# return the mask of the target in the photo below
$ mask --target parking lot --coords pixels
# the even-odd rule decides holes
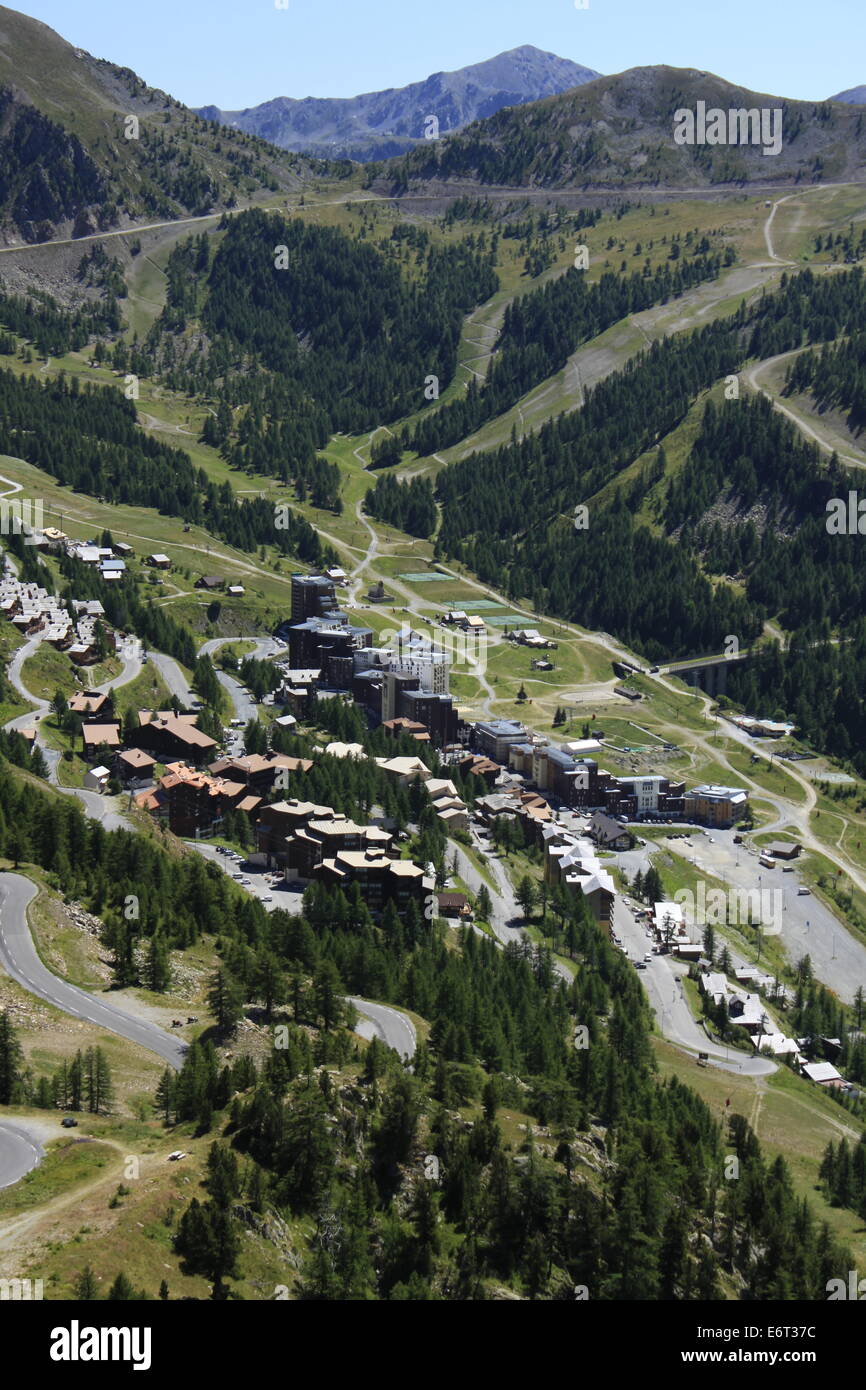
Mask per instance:
[[[847,1002],[851,1001],[858,984],[866,979],[866,949],[818,897],[799,891],[802,886],[796,860],[785,867],[780,860],[773,869],[762,866],[755,851],[734,843],[735,830],[672,827],[672,834],[648,841],[646,845],[617,855],[617,863],[632,878],[639,868],[644,873],[649,866],[648,850],[666,851],[681,855],[699,872],[720,881],[724,887],[748,890],[778,890],[781,903],[781,938],[791,964],[809,954],[815,976]]]
[[[199,841],[186,841],[189,845],[211,862],[218,864],[227,874],[243,888],[261,901],[266,910],[271,911],[277,908],[298,916],[302,909],[302,890],[285,882],[281,874],[257,865],[252,865],[238,853]]]

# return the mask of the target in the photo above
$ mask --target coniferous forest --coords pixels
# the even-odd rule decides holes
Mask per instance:
[[[160,952],[213,935],[220,962],[211,985],[211,1005],[221,1030],[230,1034],[244,1006],[257,1000],[279,1029],[278,1042],[261,1069],[248,1058],[219,1066],[212,1043],[193,1042],[180,1074],[164,1073],[154,1100],[167,1123],[194,1121],[198,1133],[228,1141],[211,1149],[206,1197],[194,1197],[180,1219],[174,1243],[189,1269],[212,1280],[214,1298],[227,1297],[240,1253],[240,1211],[281,1210],[314,1223],[298,1296],[305,1299],[483,1299],[503,1285],[531,1298],[614,1300],[717,1299],[727,1289],[752,1299],[820,1298],[828,1280],[851,1261],[795,1192],[783,1159],[766,1160],[744,1117],[733,1114],[724,1126],[686,1086],[653,1076],[647,1006],[637,976],[576,899],[562,945],[577,969],[569,984],[554,970],[548,949],[517,943],[502,950],[465,929],[452,944],[414,908],[401,917],[390,907],[376,926],[359,896],[309,889],[301,917],[268,912],[192,853],[181,860],[127,832],[106,833],[69,800],[35,790],[0,763],[0,851],[17,865],[32,860],[102,917],[117,983],[160,972]],[[353,1086],[333,1086],[326,1064],[346,1066],[354,1046],[343,1025],[353,1020],[342,995],[357,992],[413,1009],[432,1024],[409,1073],[380,1043],[370,1045]],[[10,1096],[35,1095],[38,1080],[23,1067],[12,1029],[0,1022],[0,1084]],[[532,1117],[533,1127],[517,1163],[504,1149],[505,1127],[514,1108]],[[468,1127],[454,1111],[477,1098],[483,1118]],[[140,916],[129,924],[120,908],[130,892],[140,901]],[[732,1153],[738,1161],[738,1181],[726,1180]]]

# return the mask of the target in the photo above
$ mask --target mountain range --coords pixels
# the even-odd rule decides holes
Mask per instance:
[[[348,165],[327,163],[325,156],[364,160],[368,185],[387,192],[484,186],[598,188],[683,187],[866,178],[866,133],[860,101],[866,88],[852,88],[826,103],[795,102],[744,90],[702,70],[648,67],[607,76],[527,45],[484,62],[401,88],[347,99],[281,99],[238,113],[203,107],[200,114],[144,82],[131,68],[95,58],[32,18],[0,6],[0,242],[15,243],[100,232],[140,222],[211,214],[305,187],[314,178],[347,173]],[[701,101],[715,107],[781,107],[785,123],[782,151],[771,159],[757,146],[677,145],[673,138],[673,113]]]
[[[633,68],[620,74],[592,79],[579,87],[524,106],[507,108],[437,140],[425,140],[403,157],[369,169],[368,183],[393,192],[463,189],[479,185],[558,188],[689,188],[722,185],[861,180],[866,179],[866,120],[854,103],[794,101],[745,89],[704,70],[657,66]],[[696,112],[701,102],[706,110],[779,112],[779,149],[765,151],[764,142],[745,143],[727,133],[722,143],[675,140],[676,112]]]
[[[518,106],[577,87],[599,76],[595,71],[526,44],[479,63],[450,72],[440,72],[404,87],[363,94],[352,98],[280,97],[241,111],[227,111],[211,105],[195,109],[198,116],[263,138],[282,148],[321,157],[348,158],[359,161],[379,160],[399,155],[424,142],[426,121],[435,115],[440,134],[460,129],[470,122],[491,116],[505,107]]]

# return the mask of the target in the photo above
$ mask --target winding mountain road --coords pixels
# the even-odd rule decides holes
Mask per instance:
[[[805,347],[797,348],[760,361],[744,370],[745,380],[752,390],[762,395],[768,400],[776,411],[786,417],[808,441],[814,443],[825,453],[831,455],[835,453],[841,461],[853,468],[862,469],[866,468],[866,453],[859,456],[843,451],[827,441],[827,439],[790,407],[782,403],[778,396],[766,388],[760,380],[765,371],[771,370],[775,365],[788,360],[792,360],[813,347],[810,343]]]
[[[27,908],[39,892],[35,885],[20,874],[0,872],[0,966],[26,990],[76,1018],[120,1036],[160,1056],[177,1071],[182,1066],[188,1047],[188,1043],[57,977],[40,961],[27,920]],[[38,1165],[45,1153],[35,1132],[23,1121],[0,1121],[0,1189],[13,1184]],[[417,1044],[416,1030],[409,1017],[394,1008],[354,997],[350,1001],[369,1024],[371,1033],[397,1052],[404,1061],[412,1060]]]
[[[496,886],[490,887],[462,846],[454,840],[449,840],[449,850],[456,856],[458,875],[473,894],[477,896],[482,886],[487,887],[491,902],[489,925],[500,944],[505,945],[518,939],[522,934],[524,920],[509,875],[500,858],[491,853],[491,847],[482,842],[472,827],[473,847],[486,862],[486,866]]]
[[[160,1056],[176,1070],[182,1065],[189,1044],[62,980],[47,969],[37,953],[27,919],[27,908],[39,891],[31,881],[16,873],[0,873],[0,966],[23,988],[77,1018],[125,1038]],[[35,1130],[24,1121],[0,1121],[0,1189],[18,1181],[41,1162],[44,1153]]]
[[[58,768],[61,756],[59,751],[46,745],[39,737],[40,724],[51,711],[50,702],[32,694],[21,678],[21,669],[24,663],[37,650],[42,636],[38,634],[16,651],[7,671],[9,681],[20,695],[36,708],[9,721],[4,727],[8,731],[35,728],[37,732],[37,744],[42,752],[49,770],[49,782],[57,791],[76,797],[83,805],[88,816],[100,822],[106,830],[134,828],[131,822],[113,808],[113,801],[96,792],[83,788],[62,786],[58,779]],[[124,670],[115,679],[98,688],[102,693],[133,679],[140,668],[140,661],[135,656],[126,660]]]
[[[682,986],[683,969],[672,955],[652,955],[641,977],[641,982],[664,1038],[695,1057],[700,1053],[707,1054],[710,1065],[737,1075],[762,1076],[772,1075],[778,1065],[765,1056],[750,1056],[725,1045],[710,1041],[699,1022],[693,1015]],[[614,927],[630,959],[639,961],[647,952],[648,940],[644,928],[633,917],[622,897],[618,895],[614,907]]]
[[[35,1135],[28,1128],[25,1122],[13,1122],[2,1120],[0,1124],[0,1190],[13,1185],[39,1164],[44,1156],[44,1150]]]
[[[155,1053],[177,1070],[182,1065],[188,1046],[184,1041],[59,978],[43,964],[36,950],[27,919],[27,908],[39,891],[31,881],[18,873],[0,872],[0,963],[9,976],[25,989],[82,1021],[103,1028]]]
[[[240,719],[244,725],[257,718],[257,707],[250,693],[239,680],[221,669],[215,668],[218,680],[228,695],[236,718]],[[280,654],[280,650],[271,638],[242,637],[209,639],[200,648],[199,654],[213,657],[220,647],[239,643],[255,642],[254,650],[246,655],[256,660],[265,660]]]
[[[398,1053],[404,1061],[413,1058],[417,1045],[417,1037],[415,1028],[410,1019],[403,1013],[391,1007],[375,1003],[356,997],[348,997],[348,1002],[354,1005],[357,1011],[370,1023],[371,1027],[364,1035],[374,1035]]]
[[[171,695],[175,696],[185,708],[189,708],[196,697],[185,677],[178,663],[172,658],[162,653],[154,651],[148,651],[149,659],[159,672]]]

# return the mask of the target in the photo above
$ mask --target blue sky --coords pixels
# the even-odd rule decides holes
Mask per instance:
[[[707,69],[754,90],[801,99],[820,99],[852,86],[866,84],[866,13],[863,0],[718,0],[589,0],[589,9],[577,10],[573,0],[331,0],[287,0],[287,9],[277,9],[277,0],[95,0],[26,0],[16,7],[50,25],[71,42],[94,54],[134,68],[144,79],[191,106],[213,103],[227,109],[243,108],[277,96],[347,96],[419,80],[433,72],[461,67],[527,42],[605,73],[658,62]]]

